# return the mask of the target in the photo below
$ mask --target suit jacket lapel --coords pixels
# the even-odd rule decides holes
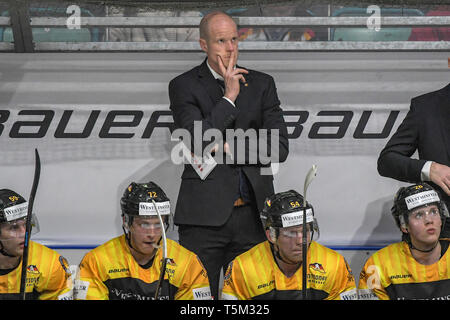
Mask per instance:
[[[445,87],[443,88],[443,92],[446,97],[448,102],[450,102],[450,83]],[[450,107],[450,103],[448,106]]]
[[[248,105],[249,101],[248,99],[250,98],[247,93],[248,93],[248,87],[252,84],[250,71],[248,74],[243,74],[243,75],[246,80],[245,84],[240,81],[240,91],[238,96],[236,99],[235,103],[236,107],[242,110]],[[237,65],[237,68],[244,68],[242,67]]]
[[[199,78],[199,80],[203,85],[204,86],[206,91],[211,98],[214,103],[220,99],[223,95],[223,93],[220,87],[211,73],[206,63],[206,58],[203,63],[200,65],[198,74]]]

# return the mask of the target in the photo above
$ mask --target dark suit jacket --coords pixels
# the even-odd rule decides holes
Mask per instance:
[[[251,70],[245,77],[247,86],[241,83],[240,92],[235,102],[236,107],[232,106],[223,96],[222,90],[215,80],[208,67],[205,60],[201,65],[174,78],[169,85],[170,108],[173,113],[175,127],[187,129],[193,138],[193,131],[194,121],[201,121],[203,131],[214,127],[222,132],[227,128],[256,129],[279,129],[279,145],[278,162],[283,162],[288,156],[288,144],[287,131],[273,78],[266,74]],[[185,164],[175,212],[174,222],[178,225],[182,224],[208,226],[219,226],[224,224],[231,214],[239,186],[239,178],[238,165],[228,164],[218,164],[205,180],[201,180],[190,164]],[[273,175],[260,175],[261,164],[249,164],[240,165],[248,179],[254,192],[259,212],[266,197],[274,193],[273,184]],[[206,146],[212,142],[202,144]]]
[[[380,175],[393,178],[404,182],[417,183],[421,182],[421,171],[423,166],[427,160],[450,166],[450,84],[442,89],[416,97],[412,99],[410,109],[403,121],[380,154],[378,161],[378,171]],[[450,197],[446,196],[437,185],[430,183],[440,191],[445,201],[449,203]],[[419,159],[411,159],[410,156],[418,149]]]

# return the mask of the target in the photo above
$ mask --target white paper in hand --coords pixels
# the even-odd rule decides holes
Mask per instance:
[[[183,142],[181,142],[175,147],[182,149],[183,158],[189,163],[190,163],[193,168],[202,180],[205,180],[208,175],[210,174],[217,164],[217,163],[209,152],[203,158],[191,153],[189,149],[185,146]]]
[[[191,165],[192,165],[194,169],[202,180],[205,180],[208,175],[210,174],[217,164],[217,163],[211,155],[212,154],[208,154],[202,158],[195,155],[192,158],[192,160]]]

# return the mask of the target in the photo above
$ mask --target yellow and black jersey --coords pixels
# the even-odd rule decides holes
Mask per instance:
[[[72,300],[72,284],[70,270],[66,259],[61,256],[55,251],[36,242],[30,241],[29,246],[29,252],[26,282],[26,300]],[[19,300],[23,298],[20,295],[20,288],[22,265],[22,260],[15,269],[0,270],[0,300]]]
[[[80,264],[79,276],[76,282],[74,296],[77,300],[149,300],[154,299],[157,285],[159,280],[162,261],[162,248],[158,249],[152,262],[147,266],[140,266],[132,256],[124,234],[109,241],[87,253]],[[167,239],[167,250],[168,260],[163,282],[160,290],[159,299],[202,300],[211,299],[208,277],[205,269],[197,256],[174,241]]]
[[[302,299],[302,266],[297,270],[294,275],[288,278],[279,268],[276,262],[269,242],[265,241],[235,258],[230,264],[224,278],[224,287],[222,293],[222,299],[237,299],[241,300],[256,299],[269,299],[273,300],[282,299],[289,300]],[[357,296],[354,278],[349,267],[344,258],[340,254],[313,241],[308,249],[307,258],[308,265],[307,276],[307,298],[314,300],[355,300]]]
[[[376,299],[386,300],[421,299],[439,299],[450,300],[450,253],[446,250],[441,257],[439,261],[431,265],[424,265],[417,262],[410,252],[410,248],[406,242],[403,241],[398,243],[392,244],[378,251],[369,258],[362,269],[358,286],[359,299],[369,300]],[[443,243],[447,249],[449,238],[441,241],[441,246]]]

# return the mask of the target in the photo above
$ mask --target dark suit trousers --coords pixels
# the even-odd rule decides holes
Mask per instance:
[[[235,257],[251,248],[257,244],[266,240],[265,233],[256,206],[249,205],[238,207],[234,207],[231,215],[224,225],[216,227],[185,225],[180,225],[178,229],[179,235],[179,243],[186,248],[197,254],[204,266],[208,274],[212,295],[215,299],[219,299],[219,286],[221,267],[224,273],[228,265]]]

